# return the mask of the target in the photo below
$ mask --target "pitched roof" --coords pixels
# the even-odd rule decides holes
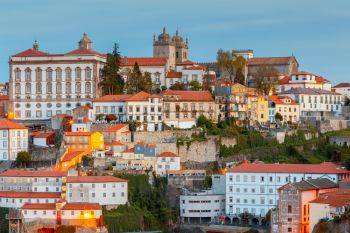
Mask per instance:
[[[4,191],[0,191],[0,197],[15,198],[59,198],[61,197],[61,193],[59,192],[22,192]]]
[[[36,171],[20,170],[8,170],[0,174],[0,177],[63,177],[67,176],[67,172],[63,171],[49,170]]]
[[[314,203],[327,204],[333,207],[341,207],[346,206],[350,204],[350,190],[339,190],[332,192],[328,192],[321,194],[315,199],[311,201],[310,202],[310,203]]]
[[[258,57],[250,58],[247,63],[249,64],[247,65],[282,65],[291,63],[292,60],[295,59],[293,56],[289,56],[287,57]]]
[[[338,184],[333,182],[327,178],[319,178],[317,179],[309,179],[298,182],[293,183],[289,183],[279,188],[279,189],[283,189],[287,187],[291,187],[291,186],[295,187],[299,190],[313,190],[337,188],[338,186]]]
[[[65,154],[64,155],[64,156],[61,161],[64,162],[70,161],[75,158],[85,153],[86,152],[82,150],[78,150],[76,151],[72,151]]]
[[[115,125],[102,131],[103,132],[116,132],[124,128],[130,126],[127,124],[119,124]]]
[[[173,70],[171,70],[166,74],[166,78],[181,78],[182,76],[182,72],[178,72]]]
[[[101,206],[97,203],[81,203],[77,202],[79,203],[67,203],[63,206],[62,210],[101,210]]]
[[[204,70],[204,71],[208,69],[206,67],[202,65],[194,64],[193,66],[187,67],[182,70]]]
[[[56,210],[56,205],[55,203],[45,204],[47,203],[43,204],[37,204],[28,203],[24,204],[21,208],[22,209],[26,209],[43,210]]]
[[[35,138],[47,138],[52,136],[55,135],[55,132],[44,132],[36,134],[32,137]]]
[[[310,83],[310,81],[306,80],[302,80],[298,82],[290,82],[291,78],[291,77],[292,76],[288,75],[284,77],[277,82],[282,85],[288,84],[305,83]],[[315,77],[315,81],[318,83],[329,83],[329,80],[326,79],[320,76],[313,75],[316,76]],[[314,75],[313,74],[306,72],[299,72],[291,75],[300,75],[300,73]]]
[[[121,58],[121,66],[134,66],[136,62],[140,66],[165,66],[167,63],[167,59],[164,57],[128,57],[124,58]]]
[[[48,53],[33,49],[34,48],[29,48],[31,49],[28,49],[14,55],[12,56],[15,57],[34,57],[45,56],[49,56],[50,54]]]
[[[192,65],[196,64],[194,62],[190,60],[185,60],[187,61],[184,61],[180,63],[176,63],[176,66],[181,66]]]
[[[164,97],[167,96],[179,96],[182,98],[177,101],[197,102],[201,102],[214,101],[214,100],[210,92],[208,91],[192,91],[174,90],[167,90],[161,93]],[[166,101],[167,99],[165,98],[164,100]],[[171,101],[171,100],[172,99],[168,100]]]
[[[341,88],[350,87],[350,83],[340,83],[336,85],[332,88]]]
[[[67,183],[99,183],[116,182],[128,182],[125,180],[117,177],[111,176],[68,176],[66,182]]]
[[[28,129],[28,128],[18,123],[5,119],[0,119],[0,129]]]
[[[139,92],[135,94],[128,98],[127,97],[127,101],[148,101],[150,97],[151,98],[162,98],[162,96],[155,94],[150,94],[142,91],[140,92]]]
[[[324,94],[331,95],[341,95],[341,94],[333,92],[327,90],[323,90],[315,88],[290,88],[292,89],[279,93],[282,94],[299,94],[316,95]]]
[[[178,155],[172,152],[163,152],[159,154],[158,157],[180,157]]]
[[[133,95],[127,94],[123,94],[121,95],[108,95],[102,96],[94,100],[93,102],[115,102],[124,101],[128,98],[132,96]]]
[[[293,100],[293,99],[288,96],[281,96],[271,95],[270,97],[269,95],[270,100],[276,104],[285,105],[299,105],[298,103]],[[290,103],[287,103],[283,102],[283,99],[289,99],[290,101]]]
[[[95,133],[96,132],[65,132],[64,136],[89,136]]]
[[[73,50],[65,54],[66,55],[73,55],[71,56],[80,55],[96,55],[104,57],[106,56],[106,54],[102,54],[97,52],[93,50],[83,48],[79,48],[74,50]]]
[[[346,174],[350,173],[349,171],[343,168],[339,167],[335,164],[330,162],[326,162],[319,164],[258,164],[244,163],[235,167],[229,169],[228,172],[239,173],[239,172],[254,173],[296,173],[319,174]]]

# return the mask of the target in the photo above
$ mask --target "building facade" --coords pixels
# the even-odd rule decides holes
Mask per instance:
[[[269,118],[271,122],[275,122],[276,121],[275,117],[278,112],[282,117],[282,122],[286,123],[288,122],[295,123],[299,121],[300,112],[300,108],[299,104],[294,101],[291,97],[287,96],[280,96],[273,95],[269,96],[269,108],[270,112],[269,114]]]

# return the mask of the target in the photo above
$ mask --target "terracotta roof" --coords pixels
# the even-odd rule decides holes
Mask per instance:
[[[42,171],[37,171],[19,170],[9,170],[2,173],[0,173],[0,177],[63,177],[67,176],[67,172],[63,171],[50,170]]]
[[[97,203],[67,203],[63,206],[62,210],[101,210],[101,206]]]
[[[122,143],[117,141],[114,141],[110,143],[106,143],[105,146],[124,146],[126,145]]]
[[[167,96],[179,96],[182,98],[178,100],[180,101],[193,102],[208,102],[214,101],[214,100],[210,92],[208,91],[191,91],[173,90],[167,90],[161,93],[164,97]],[[164,100],[167,101],[166,97]],[[169,101],[172,101],[170,98]]]
[[[142,91],[138,93],[131,96],[132,97],[127,98],[127,101],[148,101],[150,97],[151,98],[162,98],[162,96],[154,94],[150,95],[152,94],[150,94]]]
[[[42,210],[56,210],[56,205],[55,203],[45,204],[37,204],[28,203],[24,204],[21,208],[21,209],[25,209]]]
[[[298,71],[298,72],[291,74],[294,75],[306,75],[317,76],[309,72],[305,71]]]
[[[6,100],[4,101],[9,100],[9,95],[0,95],[0,100]]]
[[[68,176],[66,182],[67,183],[99,183],[116,182],[127,182],[126,180],[112,176]]]
[[[147,144],[146,147],[149,148],[156,148],[156,145],[154,144]]]
[[[300,94],[317,95],[323,94],[332,95],[341,95],[341,94],[333,92],[327,90],[323,90],[315,88],[291,88],[290,90],[286,91],[285,91],[279,94],[285,95],[283,94]]]
[[[332,88],[343,88],[350,87],[350,83],[340,83],[336,85]]]
[[[133,153],[134,152],[134,148],[129,148],[125,151],[123,152],[129,153]]]
[[[278,83],[282,85],[283,84],[289,84],[306,83],[312,83],[308,80],[304,80],[297,82],[290,82],[291,78],[291,76],[289,75],[287,76],[286,76],[279,80]],[[329,80],[326,79],[320,76],[318,76],[314,75],[315,76],[315,81],[319,83],[329,83]],[[304,74],[308,74],[312,75],[314,74],[310,74],[312,73],[304,72],[299,72],[298,75],[301,73]],[[297,74],[292,74],[295,75]]]
[[[299,105],[298,103],[294,101],[291,97],[285,96],[280,96],[272,95],[268,97],[270,98],[270,100],[276,104],[285,105]],[[290,103],[287,103],[283,102],[283,99],[289,99],[290,101]]]
[[[237,173],[237,172],[256,173],[296,173],[319,174],[339,174],[350,173],[350,172],[343,168],[339,167],[335,164],[330,162],[325,162],[320,164],[256,164],[244,163],[238,166],[229,169],[228,172],[232,172]]]
[[[76,119],[75,118],[74,123],[88,123],[92,122],[89,118],[85,116],[86,117],[84,117],[81,119]]]
[[[61,161],[64,162],[70,161],[75,158],[85,153],[86,152],[82,150],[79,150],[75,151],[69,152],[65,154],[64,155],[64,156]]]
[[[0,119],[0,129],[28,129],[28,128],[18,123],[5,119]]]
[[[173,70],[171,70],[167,73],[166,78],[182,78],[182,72],[178,72]]]
[[[71,56],[80,55],[96,55],[104,57],[106,57],[106,54],[102,54],[97,52],[93,50],[83,48],[79,48],[77,49],[76,49],[65,54],[66,55],[73,55]]]
[[[12,56],[15,57],[34,57],[45,56],[49,56],[51,55],[45,52],[39,51],[31,48],[21,52],[14,55]]]
[[[298,182],[291,183],[287,183],[287,184],[279,188],[281,190],[290,189],[288,188],[293,187],[299,190],[304,190],[302,191],[309,190],[329,189],[333,189],[338,187],[338,184],[334,182],[327,178],[318,178],[316,179],[309,179]]]
[[[33,138],[47,138],[52,136],[55,135],[55,132],[42,132],[44,133],[39,133],[34,135]]]
[[[327,204],[333,207],[341,207],[346,206],[350,204],[350,190],[339,190],[332,192],[328,192],[321,194],[320,195],[320,196],[310,202],[310,203],[314,203]]]
[[[121,66],[134,66],[136,62],[140,66],[164,66],[167,64],[167,60],[166,58],[158,57],[128,57],[126,58],[121,58]]]
[[[0,197],[17,198],[59,198],[61,197],[61,193],[59,192],[22,192],[4,191],[0,191]]]
[[[132,96],[133,95],[126,94],[122,94],[124,95],[106,95],[98,98],[93,101],[94,102],[115,102],[124,101],[128,98]]]
[[[179,157],[179,156],[172,152],[163,152],[159,154],[158,157]]]
[[[96,132],[65,132],[64,136],[90,136]]]
[[[89,110],[94,109],[90,106],[85,105],[81,106],[79,107],[81,107]]]
[[[128,124],[119,124],[115,125],[102,131],[103,132],[116,132],[126,127],[128,127]]]
[[[294,57],[292,56],[288,56],[290,57],[258,57],[250,58],[247,63],[249,64],[247,65],[278,65],[289,64]]]
[[[180,63],[176,63],[176,66],[183,66],[196,64],[192,61],[188,60]]]
[[[188,67],[184,68],[184,70],[203,70],[204,71],[208,69],[206,67],[201,65],[195,64],[195,65]]]

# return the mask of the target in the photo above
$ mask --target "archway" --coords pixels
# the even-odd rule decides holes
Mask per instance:
[[[231,219],[228,217],[225,218],[225,223],[226,225],[231,224]]]
[[[252,225],[256,226],[259,225],[259,220],[257,218],[253,218],[252,221]]]
[[[236,217],[232,219],[233,226],[234,225],[239,225],[240,223],[240,219]]]

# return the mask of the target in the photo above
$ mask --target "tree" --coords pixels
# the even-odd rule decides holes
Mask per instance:
[[[176,84],[171,85],[169,89],[174,90],[185,90],[186,89],[184,84],[179,82],[174,83]]]
[[[17,166],[21,166],[22,168],[23,164],[25,168],[26,166],[26,164],[32,160],[30,159],[32,159],[30,154],[26,151],[20,151],[21,152],[18,152],[17,156],[16,161],[15,161]]]
[[[199,90],[203,89],[202,88],[201,84],[197,81],[191,81],[189,85],[190,86],[190,90],[195,90],[193,91]]]
[[[119,51],[118,50],[118,46],[115,42],[114,46],[113,51],[111,54],[107,54],[106,64],[104,66],[101,70],[101,80],[99,83],[99,87],[101,88],[103,96],[104,95],[117,94],[121,94],[123,93],[124,85],[124,80],[120,74],[120,68],[121,56]]]
[[[225,51],[221,49],[217,52],[217,65],[220,70],[226,75],[227,75],[232,82],[236,82],[245,85],[245,75],[246,61],[243,56],[238,56],[233,52],[235,51]]]
[[[277,82],[278,78],[278,72],[273,66],[263,65],[258,68],[254,74],[255,84],[256,89],[259,94],[269,95],[270,92],[274,90],[274,86]]]
[[[283,117],[278,111],[275,115],[275,119],[280,121],[281,123],[283,121]]]
[[[152,83],[151,74],[148,72],[142,73],[137,62],[136,62],[133,67],[132,71],[128,72],[127,77],[127,81],[126,85],[127,93],[132,94],[140,92],[140,91],[151,92],[152,87]]]

